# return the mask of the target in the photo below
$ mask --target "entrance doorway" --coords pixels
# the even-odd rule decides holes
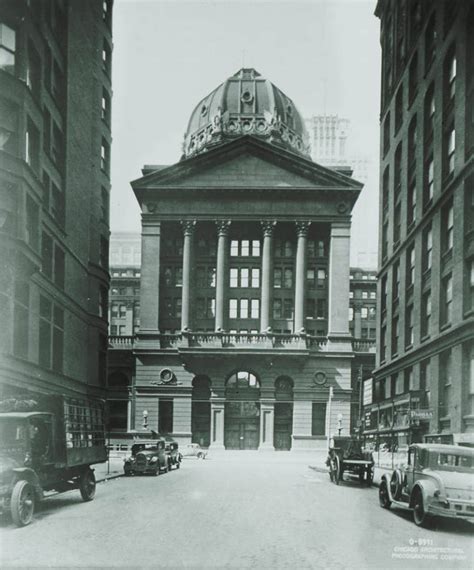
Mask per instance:
[[[293,407],[293,383],[292,379],[286,376],[280,376],[275,383],[275,393],[274,422],[274,446],[275,450],[290,450],[292,441]]]
[[[207,376],[196,376],[193,380],[191,420],[192,442],[197,443],[203,447],[209,447],[210,443],[211,411],[210,397],[211,395],[210,380]]]
[[[239,371],[228,378],[226,385],[226,398],[224,436],[224,444],[226,449],[233,450],[253,450],[258,448],[260,439],[260,405],[259,401],[260,393],[260,384],[255,375],[246,371]]]

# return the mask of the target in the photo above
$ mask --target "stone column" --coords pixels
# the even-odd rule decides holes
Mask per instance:
[[[184,237],[183,246],[183,259],[182,282],[182,305],[181,330],[186,330],[190,328],[190,304],[191,282],[192,260],[192,246],[195,221],[184,221],[181,223]]]
[[[307,233],[311,222],[297,222],[297,242],[296,265],[295,292],[295,333],[300,333],[305,328],[305,309],[304,305],[305,301],[306,261],[306,251]]]
[[[140,328],[139,335],[143,338],[158,337],[159,333],[159,290],[160,268],[160,222],[152,222],[144,221],[142,228],[142,262],[141,266],[140,307]]]
[[[329,302],[328,325],[328,337],[347,337],[349,333],[348,319],[349,305],[350,269],[350,222],[334,223],[333,221],[331,228],[329,266]]]
[[[218,399],[211,399],[211,437],[210,450],[224,450],[224,429],[225,407],[225,398],[220,398]]]
[[[270,317],[272,290],[272,240],[273,230],[276,222],[272,221],[270,222],[267,221],[261,222],[263,233],[262,264],[261,265],[261,289],[260,328],[261,332],[265,332],[270,325]]]
[[[359,339],[360,339],[362,335],[361,331],[362,329],[361,314],[362,304],[358,303],[355,303],[353,307],[354,307],[354,316],[353,314],[354,322],[354,338]]]
[[[216,282],[216,306],[215,327],[216,331],[223,330],[225,321],[225,307],[226,279],[228,247],[228,232],[230,224],[230,221],[216,221],[218,234],[217,255]]]
[[[274,399],[265,400],[261,399],[260,402],[260,439],[258,451],[274,451]]]

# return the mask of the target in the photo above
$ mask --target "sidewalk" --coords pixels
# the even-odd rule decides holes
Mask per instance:
[[[101,482],[105,481],[119,477],[123,475],[123,458],[110,458],[107,462],[93,465],[92,468],[94,469],[96,480],[96,482]]]
[[[308,467],[318,472],[323,473],[328,473],[328,468],[325,463],[327,456],[326,452],[323,457],[322,453],[318,455],[314,454],[314,460],[309,462]],[[383,475],[387,474],[391,475],[392,471],[392,468],[374,467],[373,485],[379,486]]]

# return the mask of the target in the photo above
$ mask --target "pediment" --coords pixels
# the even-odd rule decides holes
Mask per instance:
[[[304,189],[317,188],[360,191],[362,184],[348,177],[284,150],[260,141],[256,142],[245,136],[245,141],[237,141],[210,151],[203,155],[182,161],[170,167],[149,174],[131,183],[134,189],[145,189],[173,187],[184,188],[203,188],[207,189],[218,188],[300,188]]]

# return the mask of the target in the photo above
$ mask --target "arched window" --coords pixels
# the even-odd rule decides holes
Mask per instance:
[[[240,371],[231,375],[228,379],[226,383],[227,388],[236,389],[260,389],[260,383],[255,375],[247,371]]]

